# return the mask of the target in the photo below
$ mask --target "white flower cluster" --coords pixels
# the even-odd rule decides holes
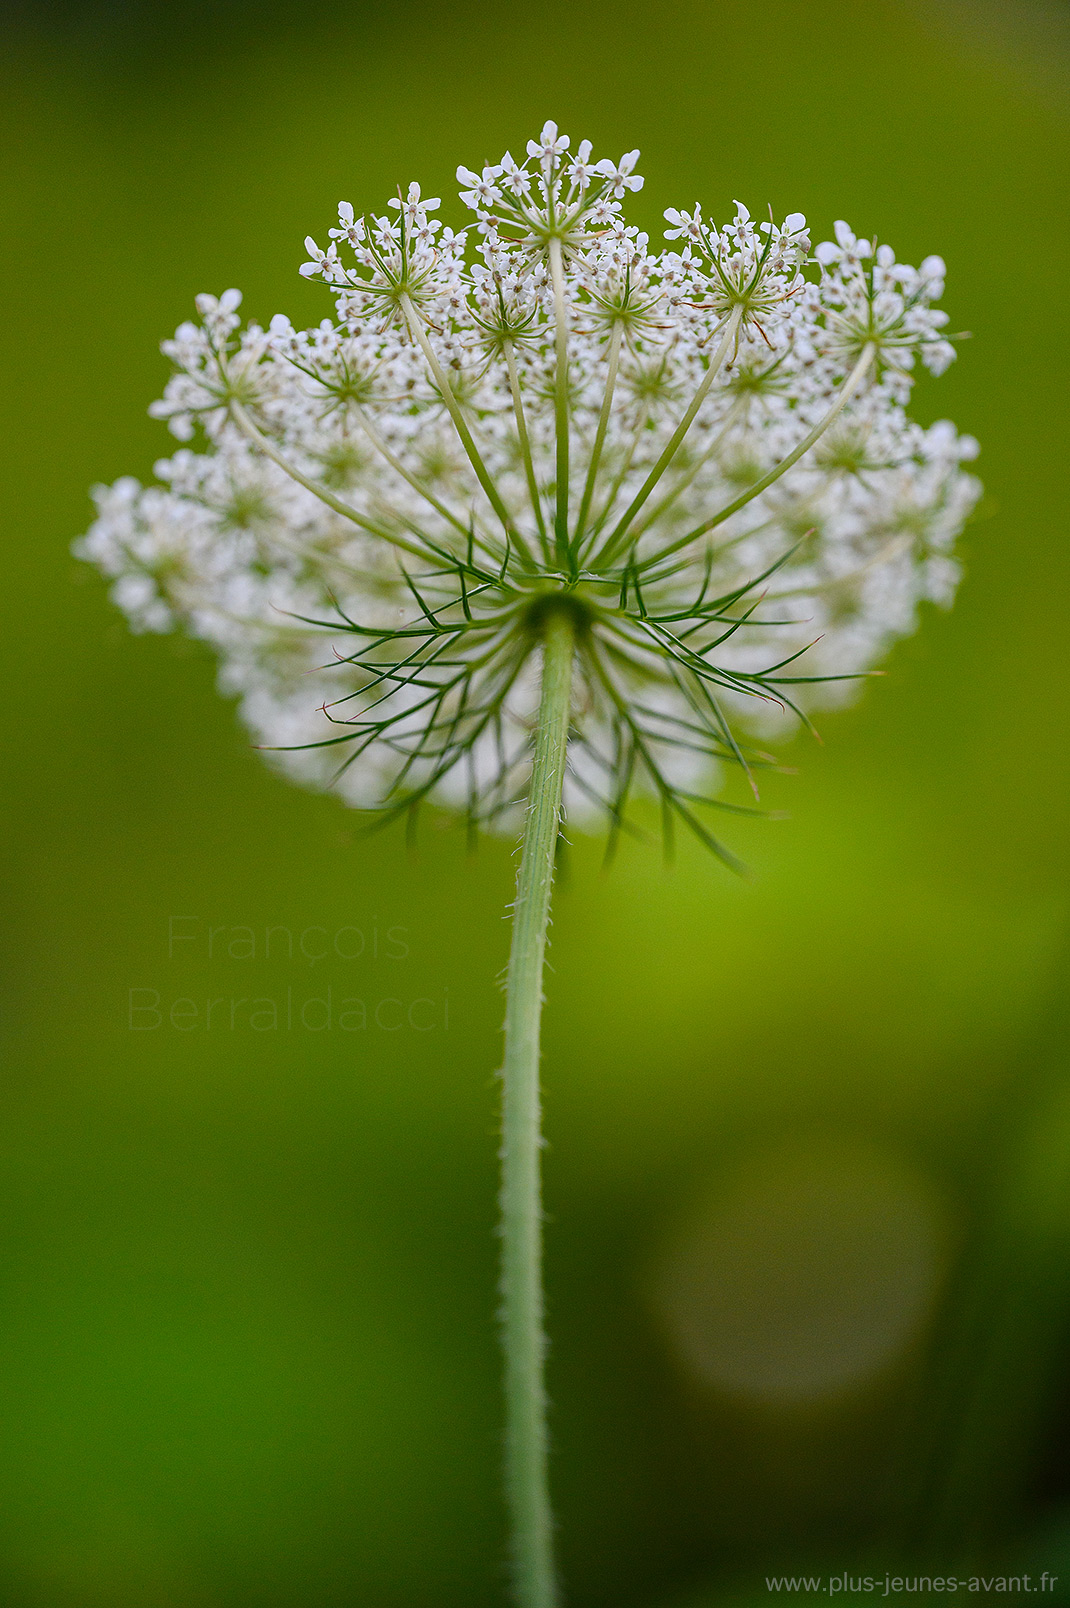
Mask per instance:
[[[445,228],[415,183],[380,216],[359,217],[343,202],[326,251],[310,239],[303,274],[331,287],[337,316],[299,332],[282,316],[240,329],[237,291],[196,299],[200,322],[183,324],[164,348],[177,369],[154,411],[180,440],[201,442],[156,465],[157,486],[126,479],[96,492],[99,516],[76,550],[116,580],[113,595],[136,629],[166,631],[179,624],[219,651],[223,689],[239,696],[245,721],[287,771],[360,807],[407,807],[427,795],[465,803],[473,820],[503,818],[523,792],[537,689],[540,631],[550,609],[569,610],[577,641],[568,807],[603,806],[618,827],[633,788],[689,821],[715,760],[761,763],[736,730],[762,735],[786,716],[842,698],[896,638],[912,630],[920,601],[950,602],[958,577],[953,544],[980,491],[961,465],[977,448],[945,421],[925,430],[905,414],[916,359],[938,374],[953,356],[938,309],[945,266],[932,256],[914,270],[837,223],[836,241],[811,250],[803,216],[757,223],[740,203],[724,225],[671,208],[663,251],[624,218],[638,153],[596,162],[548,122],[524,158],[458,171],[469,227]]]

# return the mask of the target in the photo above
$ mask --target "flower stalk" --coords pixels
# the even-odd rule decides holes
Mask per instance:
[[[554,387],[556,462],[556,500],[555,527],[558,557],[561,562],[567,562],[568,552],[569,463],[570,431],[568,389],[568,327],[565,303],[561,243],[554,237],[549,243],[549,262],[553,292],[555,356]]]
[[[501,1261],[502,1326],[506,1368],[506,1479],[513,1543],[517,1608],[552,1608],[557,1600],[548,1481],[548,1445],[544,1375],[545,1341],[542,1281],[541,1127],[539,1069],[544,960],[566,760],[575,633],[572,615],[563,608],[550,611],[545,621],[541,696],[536,729],[533,766],[517,886],[508,974],[503,1078],[501,1217],[502,1254]]]

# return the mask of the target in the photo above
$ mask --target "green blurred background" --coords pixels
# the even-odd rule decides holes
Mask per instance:
[[[242,286],[249,315],[315,321],[330,307],[296,272],[306,231],[322,235],[340,197],[372,207],[410,175],[448,196],[454,167],[517,149],[548,115],[604,152],[642,146],[647,185],[633,210],[652,232],[669,203],[805,210],[821,239],[841,215],[912,260],[936,250],[948,259],[951,326],[975,332],[948,376],[918,385],[916,411],[978,435],[987,503],[964,540],[969,575],[952,615],[930,614],[856,708],[823,721],[824,748],[800,739],[767,799],[792,819],[731,829],[755,876],[740,883],[687,846],[669,871],[654,849],[630,847],[604,877],[597,843],[576,839],[556,905],[545,1056],[554,1478],[570,1603],[618,1608],[765,1598],[769,1571],[1033,1563],[1070,1578],[1069,1377],[1070,1138],[1066,918],[1070,714],[1063,676],[1070,561],[1065,512],[1070,25],[1065,10],[899,0],[704,0],[435,4],[69,4],[8,9],[0,81],[3,348],[5,965],[0,1346],[0,1601],[14,1608],[489,1608],[503,1599],[495,1294],[496,1066],[513,846],[431,826],[413,857],[397,833],[363,842],[341,806],[273,779],[251,752],[199,646],[128,636],[99,579],[68,556],[94,481],[149,472],[170,439],[144,412],[166,375],[157,347],[203,290]],[[236,999],[289,1000],[294,1026],[257,1032]],[[346,1033],[336,1015],[345,997],[364,1001],[369,1026]],[[174,1029],[166,1012],[184,998],[201,1012]]]

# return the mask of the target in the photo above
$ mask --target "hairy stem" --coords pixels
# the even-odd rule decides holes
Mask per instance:
[[[506,1401],[506,1477],[518,1608],[552,1608],[557,1601],[548,1483],[542,1275],[541,1138],[539,1071],[543,969],[568,738],[574,630],[570,616],[563,610],[549,614],[545,628],[541,699],[535,738],[535,753],[514,912],[508,978],[503,1076],[501,1219],[502,1248],[501,1279]]]

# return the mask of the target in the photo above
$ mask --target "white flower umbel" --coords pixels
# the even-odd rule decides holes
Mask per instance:
[[[977,446],[944,421],[925,430],[905,414],[916,361],[938,374],[954,356],[937,309],[945,267],[936,256],[911,269],[843,225],[812,255],[804,217],[756,222],[740,202],[724,224],[672,208],[662,251],[624,217],[638,152],[603,161],[547,123],[524,157],[458,172],[468,227],[445,227],[415,183],[371,218],[343,203],[324,250],[310,237],[302,273],[330,289],[336,317],[299,332],[282,316],[240,329],[237,291],[197,298],[199,318],[164,345],[177,370],[153,411],[187,447],[156,466],[157,486],[126,479],[96,493],[99,516],[76,550],[115,579],[113,596],[138,631],[183,627],[218,650],[222,685],[276,765],[362,809],[413,814],[426,798],[462,807],[471,825],[511,826],[527,806],[508,988],[503,1134],[503,1303],[508,1385],[507,1456],[519,1603],[544,1608],[554,1600],[542,1378],[538,1059],[542,967],[554,853],[563,808],[574,821],[604,814],[612,847],[639,793],[658,800],[667,835],[679,821],[730,862],[704,818],[724,763],[752,773],[768,760],[758,747],[789,720],[844,698],[896,639],[913,629],[920,602],[950,603],[959,576],[953,544],[980,490],[962,466]]]

